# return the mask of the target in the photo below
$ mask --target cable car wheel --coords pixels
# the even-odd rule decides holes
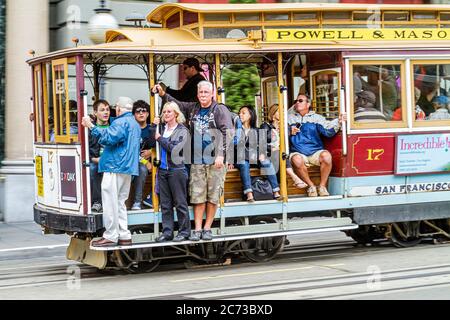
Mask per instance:
[[[390,239],[395,246],[404,248],[409,247],[415,246],[421,242],[420,231],[420,221],[415,221],[411,222],[402,222],[392,223],[390,226]]]
[[[164,251],[163,247],[151,247],[147,248],[143,248],[124,250],[116,250],[116,265],[123,270],[131,274],[143,273],[150,272],[156,269],[159,265],[162,259],[153,259],[156,257],[160,257],[164,256]],[[131,234],[142,234],[151,232],[148,226],[133,226],[129,228]]]
[[[286,236],[279,236],[275,237],[269,237],[249,239],[245,239],[241,241],[242,255],[249,260],[253,262],[263,262],[268,261],[274,258],[279,252],[283,250]],[[250,219],[250,224],[263,224],[274,223],[275,219],[271,217],[267,216],[261,217],[254,217]]]
[[[382,234],[381,233],[376,231],[374,227],[370,225],[362,225],[355,229],[345,231],[346,235],[350,237],[359,244],[369,244],[373,242],[375,240],[382,238]]]

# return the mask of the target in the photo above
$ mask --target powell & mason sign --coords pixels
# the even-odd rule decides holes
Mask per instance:
[[[373,29],[349,28],[344,29],[266,29],[266,41],[277,42],[313,41],[352,41],[356,40],[361,41],[390,41],[413,40],[450,40],[450,29],[426,28]]]

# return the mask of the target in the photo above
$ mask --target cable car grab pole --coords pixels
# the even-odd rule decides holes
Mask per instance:
[[[85,130],[84,135],[85,151],[85,155],[86,163],[89,164],[85,166],[86,174],[86,189],[88,190],[85,190],[86,194],[87,208],[87,214],[91,214],[91,193],[90,178],[90,174],[89,140],[89,130],[86,126],[84,129]],[[82,95],[83,99],[83,111],[84,115],[88,115],[88,102],[87,98],[88,92],[84,90],[83,90],[79,93]]]

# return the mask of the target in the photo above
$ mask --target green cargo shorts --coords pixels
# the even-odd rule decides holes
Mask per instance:
[[[189,184],[190,188],[190,198],[192,204],[200,204],[208,201],[214,204],[218,204],[223,193],[226,172],[226,168],[225,164],[221,169],[216,169],[214,165],[192,164],[190,171],[190,180]]]

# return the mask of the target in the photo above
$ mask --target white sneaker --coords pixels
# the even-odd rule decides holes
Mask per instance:
[[[132,207],[131,210],[141,210],[141,204],[139,202],[135,202]]]
[[[91,210],[94,212],[101,212],[102,210],[102,205],[99,203],[94,203],[92,206]]]
[[[316,197],[318,196],[316,187],[314,186],[312,186],[308,188],[307,191],[308,197]]]
[[[327,187],[321,186],[318,187],[318,192],[319,196],[329,196],[329,193],[327,189],[325,188]]]

